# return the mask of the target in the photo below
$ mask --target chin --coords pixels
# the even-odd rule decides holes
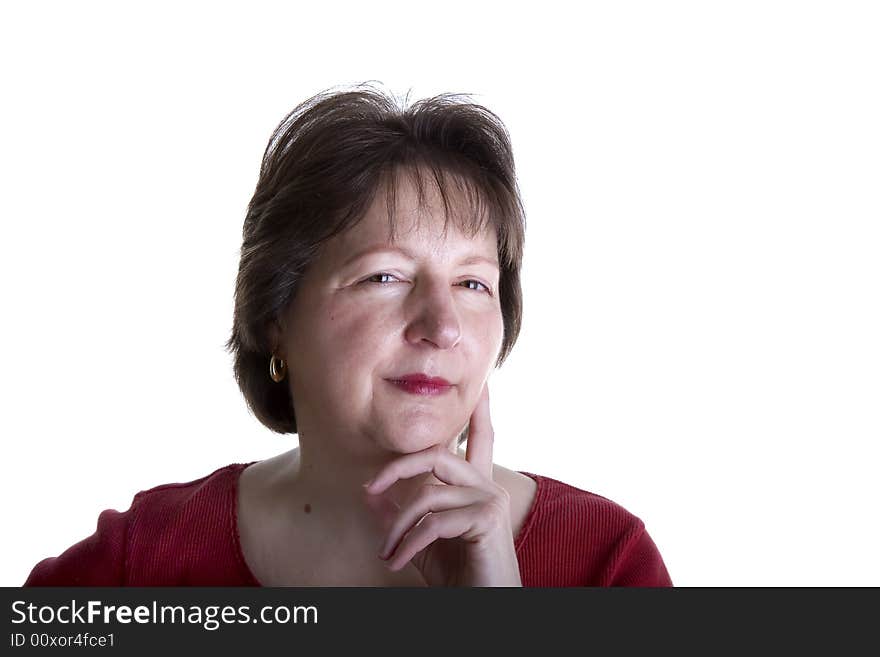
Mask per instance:
[[[406,426],[393,426],[382,432],[383,437],[381,441],[389,450],[401,453],[414,453],[439,444],[448,445],[454,443],[459,431],[447,422],[438,422],[420,421]]]

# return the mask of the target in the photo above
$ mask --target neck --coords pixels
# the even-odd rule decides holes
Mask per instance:
[[[366,543],[372,550],[381,544],[397,510],[411,498],[422,485],[441,483],[430,472],[407,479],[401,479],[380,496],[371,496],[364,491],[363,484],[370,480],[387,464],[401,457],[401,454],[376,449],[356,453],[323,436],[306,433],[300,435],[300,446],[289,453],[280,476],[284,482],[282,494],[298,513],[307,514],[309,523],[322,525],[327,534],[347,543]],[[451,452],[456,453],[455,440],[448,446]]]

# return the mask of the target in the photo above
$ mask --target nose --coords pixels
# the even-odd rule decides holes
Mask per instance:
[[[409,320],[405,331],[405,339],[412,344],[429,343],[440,349],[450,349],[455,347],[461,339],[461,324],[456,307],[452,287],[444,283],[423,280],[417,282],[410,294]]]

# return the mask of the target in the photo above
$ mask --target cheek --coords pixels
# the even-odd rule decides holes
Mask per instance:
[[[502,345],[504,329],[503,321],[500,312],[481,316],[473,323],[470,332],[474,339],[475,349],[480,354],[480,361],[490,363],[490,368],[494,363]]]
[[[500,350],[502,345],[504,334],[504,327],[503,318],[500,311],[496,317],[496,321],[494,325],[493,335],[494,355],[496,358]]]
[[[354,312],[351,308],[339,307],[327,308],[315,308],[290,334],[288,343],[291,356],[291,377],[294,387],[294,398],[299,397],[305,403],[315,405],[320,408],[328,405],[332,407],[345,399],[348,410],[360,406],[364,400],[369,399],[372,373],[376,370],[377,357],[386,351],[382,345],[382,334],[367,314]]]
[[[314,336],[315,354],[321,361],[320,366],[327,367],[361,369],[371,366],[395,338],[394,323],[391,317],[374,309],[366,309],[361,306],[342,304],[337,304],[321,311],[321,320],[311,327]]]

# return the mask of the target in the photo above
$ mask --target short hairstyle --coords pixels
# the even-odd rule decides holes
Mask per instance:
[[[297,433],[294,405],[288,385],[275,383],[269,376],[270,345],[269,326],[280,317],[296,293],[298,283],[326,240],[360,222],[379,191],[385,191],[392,237],[395,188],[400,174],[411,175],[420,204],[425,205],[425,185],[435,185],[442,199],[448,223],[455,198],[464,198],[470,211],[452,214],[457,226],[475,236],[487,223],[496,229],[500,272],[499,291],[504,327],[503,340],[496,367],[506,359],[520,332],[522,309],[520,275],[525,227],[525,215],[515,174],[514,160],[508,132],[497,115],[463,95],[445,94],[410,103],[363,84],[350,90],[323,92],[295,107],[274,130],[263,156],[258,182],[246,213],[235,295],[233,326],[226,348],[234,355],[234,375],[251,411],[267,428],[280,433]]]

